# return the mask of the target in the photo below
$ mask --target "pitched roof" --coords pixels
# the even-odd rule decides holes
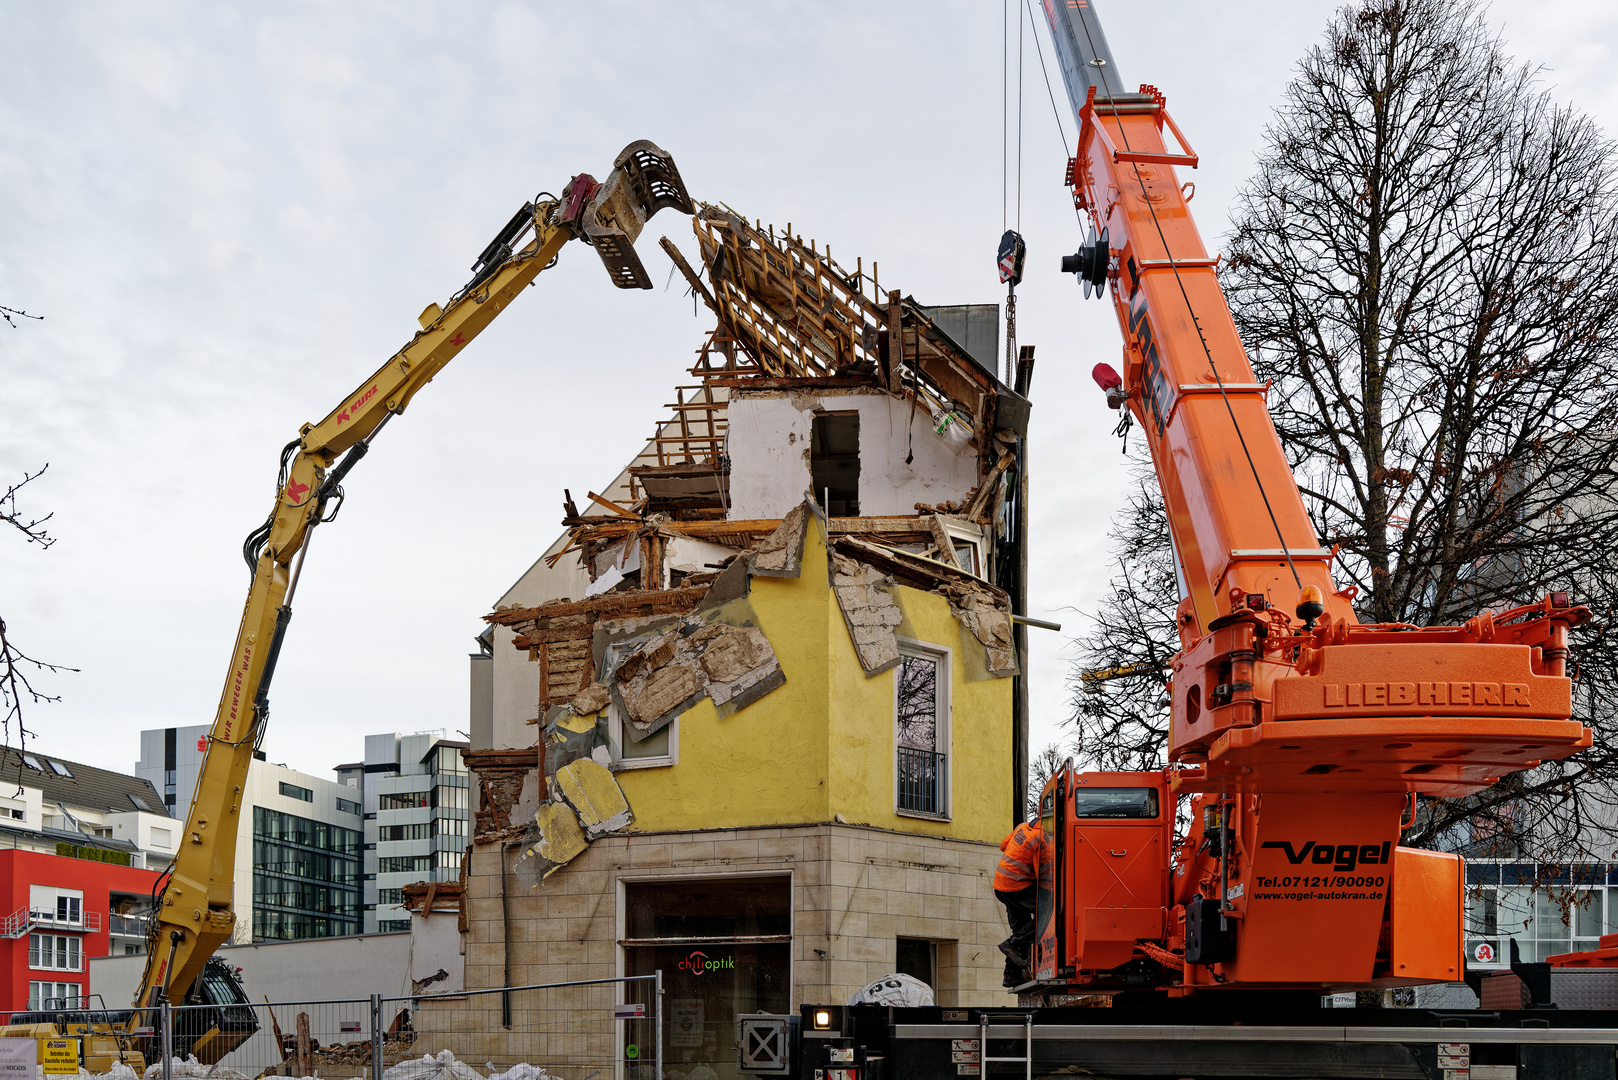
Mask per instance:
[[[8,746],[0,746],[0,790],[13,782],[40,789],[47,808],[59,802],[71,811],[76,808],[111,813],[141,810],[168,817],[163,800],[149,781],[30,750],[20,751]]]

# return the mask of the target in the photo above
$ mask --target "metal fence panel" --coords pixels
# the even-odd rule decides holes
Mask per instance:
[[[417,1056],[448,1050],[461,1061],[503,1072],[520,1063],[532,1064],[563,1080],[654,1080],[661,1075],[661,975],[557,984],[410,999],[385,999],[384,1013],[414,1001]]]
[[[182,1080],[199,1071],[185,1066],[187,1057],[195,1056],[212,1080],[253,1080],[267,1076],[318,1077],[322,1080],[467,1080],[467,1074],[436,1060],[444,1053],[481,1075],[528,1063],[561,1080],[657,1080],[661,1075],[661,974],[651,976],[539,985],[500,990],[412,997],[261,1003],[232,1007],[227,1016],[212,1006],[166,1006],[157,1017],[159,1029],[145,1050],[148,1063],[182,1061],[174,1075]]]

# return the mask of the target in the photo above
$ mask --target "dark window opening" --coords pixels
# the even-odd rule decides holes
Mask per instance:
[[[815,497],[827,514],[833,517],[859,516],[859,417],[858,412],[817,413],[812,419],[810,457],[811,478]]]
[[[896,939],[896,953],[895,972],[912,976],[937,990],[937,948],[933,941],[901,937]]]

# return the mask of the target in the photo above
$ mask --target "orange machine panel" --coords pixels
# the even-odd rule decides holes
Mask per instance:
[[[1326,800],[1305,794],[1264,793],[1261,813],[1235,821],[1245,871],[1236,904],[1241,917],[1236,930],[1236,960],[1224,968],[1224,977],[1236,983],[1316,985],[1366,983],[1371,981],[1390,880],[1398,871],[1388,863],[1405,800],[1401,793],[1341,794]]]
[[[1321,650],[1320,674],[1279,679],[1275,685],[1275,717],[1282,720],[1351,716],[1423,716],[1456,714],[1472,717],[1534,718],[1566,721],[1571,711],[1571,681],[1564,677],[1535,675],[1528,645],[1491,645],[1472,643],[1389,644],[1329,646]]]
[[[1394,850],[1390,920],[1389,979],[1396,981],[1459,981],[1464,975],[1463,944],[1463,919],[1464,865],[1459,855],[1405,848]]]
[[[1163,774],[1127,773],[1074,773],[1071,794],[1066,797],[1066,842],[1062,849],[1061,888],[1065,917],[1066,962],[1079,969],[1107,970],[1131,960],[1136,939],[1156,940],[1162,937],[1172,842],[1173,800],[1168,797]]]
[[[1133,958],[1137,940],[1156,942],[1163,937],[1166,912],[1162,907],[1146,908],[1107,907],[1084,909],[1082,920],[1082,964],[1086,969],[1107,970],[1125,964]]]

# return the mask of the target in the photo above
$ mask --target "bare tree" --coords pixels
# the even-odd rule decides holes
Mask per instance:
[[[1267,132],[1256,174],[1238,198],[1223,283],[1258,377],[1272,381],[1271,411],[1319,536],[1340,550],[1334,574],[1359,588],[1358,613],[1367,622],[1450,623],[1568,589],[1597,613],[1579,636],[1578,715],[1598,732],[1596,748],[1568,762],[1522,774],[1472,800],[1431,800],[1406,842],[1491,847],[1547,859],[1587,849],[1592,827],[1611,820],[1618,738],[1609,702],[1618,686],[1618,487],[1618,438],[1618,170],[1613,147],[1588,117],[1553,102],[1532,69],[1508,58],[1474,0],[1362,0],[1337,12],[1320,44],[1305,55]],[[1125,693],[1075,703],[1087,750],[1103,761],[1114,746],[1091,750],[1091,735],[1116,730],[1133,758],[1162,730],[1162,716]],[[1138,602],[1149,610],[1154,570],[1124,575],[1139,596],[1113,602],[1084,643],[1088,662],[1128,627],[1116,617]],[[1134,652],[1147,654],[1173,630],[1171,623]]]
[[[1131,462],[1137,489],[1114,522],[1110,534],[1118,568],[1089,630],[1077,638],[1078,658],[1068,680],[1077,734],[1075,748],[1085,767],[1125,771],[1163,768],[1169,715],[1169,662],[1180,647],[1174,619],[1179,597],[1161,494],[1148,462],[1138,458]]]
[[[1072,752],[1072,746],[1065,749],[1061,743],[1053,741],[1034,754],[1029,763],[1029,783],[1026,795],[1025,820],[1031,821],[1039,816],[1039,805],[1045,786],[1062,766]]]
[[[18,328],[14,318],[32,319],[38,321],[42,321],[44,316],[33,315],[25,311],[8,307],[0,304],[0,320],[4,320],[12,328]]]
[[[36,688],[30,677],[46,672],[77,670],[40,661],[24,653],[9,634],[5,619],[0,616],[0,709],[0,743],[10,745],[13,729],[20,749],[30,733],[24,725],[24,703],[44,703],[58,700],[58,696],[49,695]],[[48,464],[33,473],[24,473],[22,480],[9,485],[0,499],[0,521],[22,533],[25,542],[45,549],[56,543],[45,527],[53,512],[32,518],[17,508],[17,495],[26,485],[42,476],[48,468]]]

